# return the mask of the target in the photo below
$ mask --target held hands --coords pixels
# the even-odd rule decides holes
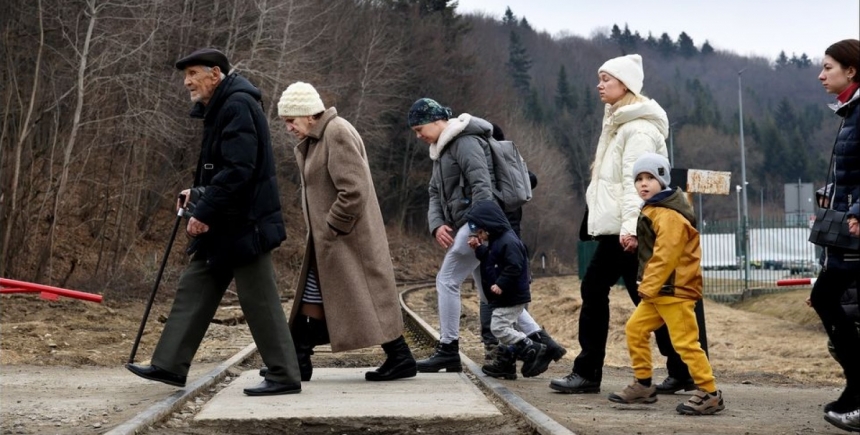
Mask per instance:
[[[625,252],[635,252],[638,246],[638,240],[636,236],[627,234],[619,235],[619,240],[620,244]]]
[[[499,295],[502,293],[502,289],[498,286],[499,285],[493,284],[490,289],[494,294]]]
[[[482,244],[480,239],[476,236],[469,236],[468,240],[468,244],[470,248],[475,249]]]
[[[443,224],[436,229],[435,233],[435,237],[437,242],[442,248],[447,249],[452,245],[454,240],[453,235],[453,231],[451,227],[445,224]]]

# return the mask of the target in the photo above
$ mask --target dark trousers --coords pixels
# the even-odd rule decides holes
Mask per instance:
[[[860,406],[860,337],[854,323],[843,309],[840,301],[843,294],[856,279],[858,271],[828,268],[820,273],[814,285],[810,296],[812,305],[819,316],[832,343],[846,379],[846,392],[856,400],[855,406]]]
[[[300,376],[296,354],[286,317],[280,302],[270,253],[265,253],[249,263],[235,268],[222,268],[216,271],[207,267],[205,260],[194,257],[181,276],[172,308],[152,358],[152,364],[177,375],[187,375],[193,358],[203,338],[225,292],[231,281],[235,279],[238,298],[250,330],[264,363],[269,369],[266,379],[276,382],[294,384],[300,383]]]
[[[637,305],[640,301],[637,281],[638,261],[636,253],[624,253],[617,236],[600,237],[597,248],[584,276],[581,286],[582,305],[580,310],[579,327],[579,340],[581,351],[574,361],[573,372],[589,380],[601,382],[609,327],[609,294],[611,287],[622,277],[632,302]],[[654,332],[661,355],[667,356],[667,368],[669,376],[679,379],[690,379],[689,370],[673,347],[665,325]],[[700,331],[704,331],[704,327],[700,324]]]
[[[481,327],[481,340],[484,345],[498,345],[498,339],[493,334],[491,330],[492,309],[490,307],[488,303],[482,302],[479,301],[480,310],[479,311],[479,316]]]

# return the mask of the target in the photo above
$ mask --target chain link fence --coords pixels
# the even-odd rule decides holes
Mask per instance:
[[[721,302],[734,302],[754,295],[779,291],[776,284],[778,280],[791,278],[816,277],[820,269],[819,262],[820,248],[808,242],[809,226],[787,225],[784,217],[750,221],[749,228],[745,232],[742,223],[734,220],[704,222],[700,231],[705,297]],[[579,277],[583,276],[598,242],[579,242],[578,249]]]

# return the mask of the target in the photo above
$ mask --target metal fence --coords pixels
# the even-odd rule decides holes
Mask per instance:
[[[721,302],[732,302],[753,295],[778,291],[777,281],[781,279],[818,276],[819,266],[818,260],[821,249],[807,241],[810,231],[808,226],[787,226],[785,218],[777,218],[751,221],[746,236],[741,225],[735,220],[705,222],[700,230],[705,296]],[[578,253],[579,274],[581,278],[596,247],[596,242],[580,242]]]

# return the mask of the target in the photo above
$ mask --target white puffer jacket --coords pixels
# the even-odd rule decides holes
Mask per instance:
[[[643,153],[652,152],[667,156],[666,140],[669,127],[667,115],[657,102],[641,97],[645,100],[618,108],[614,112],[610,112],[610,105],[606,105],[603,126],[592,168],[591,180],[586,193],[586,199],[589,210],[587,226],[588,234],[592,236],[611,235],[636,235],[636,227],[642,201],[636,193],[632,171],[634,163]]]

